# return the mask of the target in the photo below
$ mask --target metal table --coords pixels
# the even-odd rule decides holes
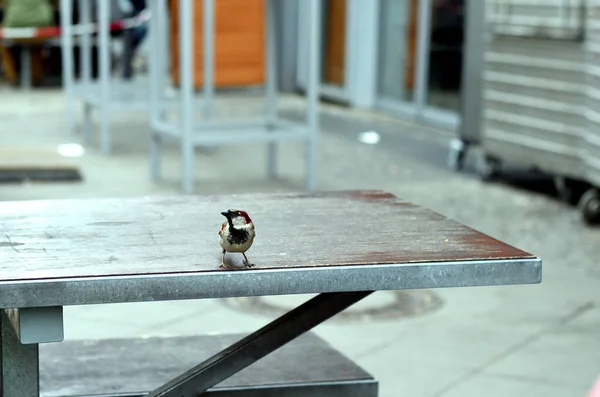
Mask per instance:
[[[319,295],[152,392],[148,396],[197,396],[306,332],[377,290],[390,290],[540,283],[541,279],[541,259],[440,215],[380,191],[345,191],[311,194],[266,194],[215,196],[144,197],[136,198],[6,202],[0,207],[0,221],[3,239],[0,243],[0,307],[6,308],[2,315],[2,397],[32,397],[38,395],[38,343],[62,341],[62,306],[71,305],[315,293]],[[217,241],[217,232],[223,219],[221,210],[237,207],[247,210],[255,222],[258,237],[247,256],[257,267],[243,270],[219,270],[221,251]],[[241,259],[230,253],[234,263],[241,266]]]

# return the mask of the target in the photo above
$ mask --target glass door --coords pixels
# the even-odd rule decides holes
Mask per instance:
[[[321,30],[322,34],[321,47],[321,95],[329,99],[344,102],[349,102],[348,88],[349,64],[348,16],[350,4],[350,0],[323,0],[319,2],[321,7]],[[305,31],[307,24],[307,2],[299,1],[299,22],[298,37],[299,55],[297,59],[297,84],[301,89],[305,89],[307,72],[306,55],[308,50]]]
[[[461,104],[461,94],[463,67],[463,47],[465,28],[465,0],[431,0],[430,9],[430,21],[428,51],[426,52],[428,68],[426,90],[426,99],[427,115],[434,118],[450,120],[454,118],[457,122]]]
[[[377,106],[383,110],[410,116],[414,119],[432,123],[452,129],[458,125],[461,100],[463,45],[465,22],[465,0],[379,0],[379,26],[377,84]]]
[[[417,61],[416,52],[417,46],[418,0],[380,0],[380,6],[379,53],[377,91],[380,104],[387,107],[394,107],[393,103],[399,104],[403,103],[412,104],[414,100],[414,93],[416,85],[416,77]]]

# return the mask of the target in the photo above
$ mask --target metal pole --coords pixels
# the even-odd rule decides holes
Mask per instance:
[[[339,313],[371,294],[371,290],[362,292],[323,293],[282,316],[186,372],[171,381],[149,393],[146,397],[190,397],[199,395],[262,358]]]
[[[21,43],[21,60],[20,75],[21,89],[26,90],[31,90],[31,75],[32,71],[31,58],[31,49],[29,45],[25,43]]]
[[[267,25],[266,23],[265,35],[266,43],[265,60],[266,70],[265,77],[267,116],[267,130],[274,130],[276,125],[277,119],[277,47],[276,37],[278,33],[276,27],[276,8],[277,4],[276,0],[266,0],[265,2]],[[274,178],[276,174],[277,147],[275,142],[270,142],[268,146],[267,171],[270,178]]]
[[[204,0],[203,13],[203,25],[204,29],[203,34],[204,41],[203,52],[203,58],[204,62],[203,71],[204,78],[203,85],[204,96],[203,117],[203,122],[209,122],[212,117],[213,110],[214,88],[214,59],[215,55],[214,46],[214,16],[215,18],[214,0]]]
[[[121,59],[123,68],[122,72],[122,76],[124,81],[129,81],[133,79],[133,67],[132,63],[133,57],[133,30],[130,28],[123,31],[123,54]]]
[[[161,67],[161,62],[160,58],[165,55],[163,50],[161,36],[165,33],[160,30],[159,18],[163,17],[159,11],[159,3],[164,3],[163,0],[150,0],[148,4],[151,13],[149,35],[149,72],[150,82],[149,86],[150,92],[149,120],[150,128],[150,138],[149,142],[150,152],[150,171],[152,180],[157,181],[161,178],[161,151],[162,141],[160,133],[156,131],[157,126],[160,122],[160,95],[159,91],[165,88],[160,85],[159,75],[164,72]]]
[[[170,47],[168,44],[167,37],[168,32],[167,27],[167,18],[168,12],[166,4],[166,0],[158,0],[158,7],[155,8],[156,14],[152,14],[152,18],[156,18],[157,39],[155,42],[158,46],[155,52],[157,55],[157,72],[159,107],[159,120],[164,120],[166,116],[166,112],[162,107],[165,95],[164,96],[164,91],[167,85],[167,76],[169,71],[167,67],[168,52]]]
[[[88,95],[94,95],[91,91],[91,33],[87,30],[81,35],[80,44],[80,84],[83,95],[83,106],[84,110],[83,119],[83,141],[86,145],[90,142],[92,127],[92,106],[88,99]],[[91,24],[91,9],[89,0],[79,0],[78,6],[79,10],[79,23],[85,25]]]
[[[23,344],[19,341],[9,320],[4,310],[0,308],[0,396],[5,397],[39,397],[39,344]]]
[[[431,0],[420,0],[418,7],[418,23],[417,46],[417,60],[416,75],[415,98],[416,112],[421,118],[425,109],[427,100],[427,92],[429,84],[428,78],[429,72],[429,59],[430,37],[431,15],[431,9],[432,5]]]
[[[472,146],[480,143],[482,125],[481,121],[482,115],[482,95],[485,43],[485,2],[472,1],[467,2],[465,36],[465,43],[463,47],[463,66],[461,82],[461,123],[459,127],[457,137],[450,142],[448,162],[448,166],[453,170],[458,170],[462,169],[467,150]]]
[[[110,8],[111,6],[109,1],[97,1],[97,7],[99,30],[100,80],[100,120],[101,150],[106,155],[111,153],[110,116],[110,70],[111,58],[109,30],[110,18]]]
[[[308,41],[309,45],[308,54],[308,72],[306,96],[307,96],[307,123],[308,135],[306,165],[306,189],[314,192],[316,184],[316,167],[318,151],[319,117],[318,111],[319,93],[321,54],[321,5],[319,0],[307,0],[309,22],[308,35]]]
[[[69,133],[75,133],[74,106],[74,87],[73,64],[73,44],[71,18],[72,12],[72,5],[71,0],[60,0],[61,43],[62,73],[62,84],[65,95],[65,114],[66,128]]]
[[[182,191],[187,194],[192,194],[194,186],[194,144],[192,139],[194,119],[193,121],[194,96],[192,72],[194,65],[194,59],[193,55],[194,45],[192,30],[194,14],[193,9],[194,4],[192,0],[181,0],[179,3],[179,19],[180,27],[179,31],[180,87],[180,95],[181,109],[180,113],[181,133],[182,173]],[[206,16],[207,11],[205,8],[204,12]]]

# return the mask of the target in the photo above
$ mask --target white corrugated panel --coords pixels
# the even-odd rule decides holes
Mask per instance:
[[[588,124],[582,143],[582,158],[583,162],[586,166],[586,177],[589,181],[597,186],[600,186],[600,0],[588,0],[587,7],[587,16],[586,47],[587,63],[586,67],[587,75],[587,87],[586,91],[587,97],[586,117]]]
[[[493,34],[511,36],[564,39],[569,40],[579,40],[583,37],[584,25],[584,6],[585,0],[487,0],[487,20]]]
[[[506,161],[531,165],[548,172],[576,177],[582,174],[581,141],[587,130],[586,111],[586,51],[584,43],[572,41],[582,36],[584,15],[581,1],[565,0],[486,0],[487,17],[493,22],[489,27],[492,34],[486,46],[484,58],[483,127],[482,145],[485,152]]]
[[[482,146],[487,153],[506,160],[533,165],[550,173],[582,179],[600,187],[600,0],[486,0],[487,14],[491,36],[485,51],[483,122]]]

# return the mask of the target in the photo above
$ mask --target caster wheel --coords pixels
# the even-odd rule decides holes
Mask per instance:
[[[458,171],[463,168],[464,158],[466,154],[467,146],[462,140],[455,139],[450,142],[449,153],[448,157],[447,164],[450,169],[454,171]]]
[[[558,177],[554,177],[554,185],[557,191],[558,196],[559,200],[570,205],[577,205],[581,199],[582,195],[589,189],[589,185],[583,182],[560,176],[556,176]]]
[[[591,188],[586,191],[582,196],[579,203],[579,207],[581,211],[583,219],[587,224],[591,225],[595,225],[600,224],[600,194],[597,189]]]
[[[498,159],[482,154],[479,158],[477,168],[477,172],[479,176],[482,181],[491,181],[495,179],[500,175],[501,169],[501,163]]]

